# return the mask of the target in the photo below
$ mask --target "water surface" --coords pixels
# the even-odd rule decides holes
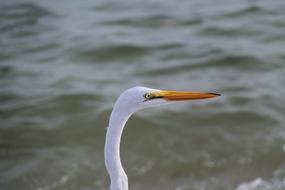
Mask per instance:
[[[131,118],[124,132],[122,144],[122,155],[123,164],[129,177],[130,189],[141,190],[258,190],[278,190],[285,189],[285,107],[285,47],[285,1],[245,1],[224,0],[188,1],[133,1],[129,0],[115,1],[73,1],[28,1],[12,0],[0,2],[0,171],[0,190],[60,190],[64,189],[73,190],[108,190],[109,180],[104,164],[103,149],[108,118],[117,96],[125,89],[138,85],[161,89],[211,91],[222,93],[222,98],[186,103],[180,103],[141,111]]]

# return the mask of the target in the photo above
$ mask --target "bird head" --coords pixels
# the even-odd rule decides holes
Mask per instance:
[[[126,110],[130,110],[130,112],[134,112],[144,108],[160,105],[161,105],[173,102],[191,100],[195,100],[212,98],[216,97],[221,95],[220,94],[207,92],[199,92],[181,91],[165,90],[161,90],[144,87],[133,87],[129,89],[128,89],[121,94],[116,104],[121,108],[123,107]]]

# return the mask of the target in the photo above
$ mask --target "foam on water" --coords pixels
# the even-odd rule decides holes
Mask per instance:
[[[257,178],[253,180],[248,182],[241,183],[236,189],[237,190],[281,190],[285,189],[285,180],[281,181],[280,180],[268,181],[264,180],[261,178]]]

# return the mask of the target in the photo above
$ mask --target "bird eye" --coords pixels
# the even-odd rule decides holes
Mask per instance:
[[[144,97],[147,101],[148,100],[152,99],[152,94],[150,93],[146,93],[145,95],[144,93]]]

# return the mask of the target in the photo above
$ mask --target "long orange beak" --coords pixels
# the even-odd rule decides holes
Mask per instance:
[[[162,98],[168,101],[175,101],[192,100],[205,99],[209,98],[213,98],[218,96],[222,96],[220,94],[207,92],[193,92],[177,91],[173,91],[163,90],[165,91],[161,91],[154,94],[156,95],[154,96]]]

